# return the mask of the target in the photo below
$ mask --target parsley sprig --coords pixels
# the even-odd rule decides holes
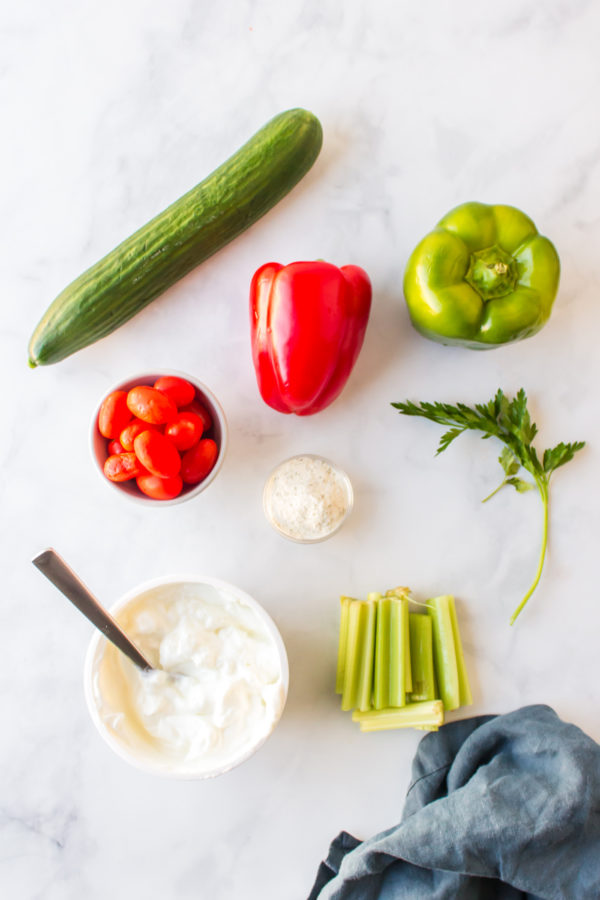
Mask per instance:
[[[538,566],[534,580],[509,622],[513,624],[538,585],[542,572],[547,546],[549,510],[549,483],[552,472],[572,459],[576,452],[584,447],[585,442],[560,443],[553,447],[545,450],[541,459],[532,443],[538,431],[528,411],[526,392],[521,388],[514,398],[510,399],[499,389],[494,398],[488,402],[470,407],[462,403],[455,404],[422,402],[418,404],[408,401],[391,404],[403,414],[422,417],[447,427],[440,440],[436,455],[444,451],[459,435],[468,430],[483,432],[482,439],[496,437],[505,444],[499,458],[505,476],[502,482],[483,502],[489,499],[506,485],[511,485],[521,493],[537,487],[543,506],[543,522],[542,543]],[[533,482],[518,476],[522,468],[531,474]]]

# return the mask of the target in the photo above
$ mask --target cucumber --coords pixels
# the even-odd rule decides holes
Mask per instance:
[[[55,363],[112,332],[195,267],[220,249],[261,217],[296,185],[316,160],[322,145],[322,130],[319,120],[308,111],[299,108],[286,111],[274,117],[231,157],[203,181],[128,238],[64,289],[52,303],[36,327],[29,344],[29,363],[31,367]]]

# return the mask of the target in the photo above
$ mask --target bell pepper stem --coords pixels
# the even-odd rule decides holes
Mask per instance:
[[[549,510],[548,493],[548,477],[542,478],[536,478],[536,481],[543,505],[543,522],[541,547],[536,575],[529,589],[514,612],[510,620],[510,624],[513,625],[517,618],[536,589],[540,580],[544,564],[547,546],[548,536]]]

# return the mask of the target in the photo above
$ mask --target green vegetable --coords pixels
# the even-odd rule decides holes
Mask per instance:
[[[415,703],[411,703],[399,709],[394,708],[366,711],[355,711],[352,716],[353,720],[359,722],[362,731],[376,731],[411,727],[426,730],[438,727],[443,724],[444,716],[444,705],[440,699]]]
[[[376,615],[377,605],[371,601],[366,604],[365,620],[360,658],[360,668],[358,684],[357,706],[359,710],[368,710],[371,706],[373,682],[373,671]]]
[[[377,609],[376,624],[375,651],[373,698],[373,706],[378,710],[392,705],[390,701],[391,641],[391,606],[392,602],[390,598],[383,598],[380,594],[376,594]]]
[[[432,622],[433,649],[440,695],[444,704],[444,708],[449,711],[458,708],[461,704],[457,657],[450,611],[450,596],[444,595],[427,601]]]
[[[378,592],[369,593],[367,602],[342,596],[335,692],[342,693],[342,710],[356,709],[353,718],[360,722],[362,730],[381,730],[386,728],[415,727],[424,730],[435,730],[443,721],[443,708],[453,709],[472,702],[462,649],[453,597],[447,595],[433,599],[426,604],[429,615],[409,613],[409,588],[398,588],[387,592],[385,598]]]
[[[388,706],[400,707],[405,705],[407,686],[405,677],[407,665],[410,666],[410,659],[407,660],[408,644],[408,596],[398,596],[389,591],[385,599],[379,594],[370,594],[368,598],[376,600],[377,608],[373,705],[377,710]]]
[[[464,706],[471,705],[473,701],[470,685],[467,674],[461,638],[459,629],[454,597],[448,594],[448,602],[456,660],[457,669],[459,684],[459,705]]]
[[[494,398],[487,403],[470,407],[462,403],[455,404],[422,402],[418,404],[409,401],[391,404],[403,414],[423,417],[449,428],[440,439],[437,454],[443,452],[457,436],[468,430],[481,431],[483,438],[497,437],[506,445],[498,459],[506,476],[500,485],[486,500],[507,484],[522,492],[537,486],[542,502],[543,510],[542,542],[537,571],[532,584],[509,621],[513,624],[540,582],[547,546],[549,511],[549,483],[552,472],[572,459],[575,453],[585,446],[585,442],[559,443],[554,448],[546,449],[540,461],[533,442],[538,430],[528,413],[526,393],[522,388],[512,400],[499,389]],[[533,482],[521,479],[516,475],[522,467],[532,475]]]
[[[339,638],[338,656],[336,678],[336,693],[342,694],[343,689],[347,647],[348,631],[349,608],[353,598],[345,596],[340,597],[341,607],[341,613]]]
[[[372,691],[376,604],[370,601],[354,601],[349,605],[344,680],[342,694],[342,709],[347,710],[357,707],[362,710],[370,708]]]
[[[33,367],[57,362],[115,330],[178,280],[245,230],[269,210],[297,184],[316,160],[322,144],[322,130],[318,119],[305,109],[291,109],[273,118],[238,151],[203,181],[153,219],[69,285],[53,302],[34,331],[29,347],[29,364]]]
[[[391,701],[391,706],[402,706],[406,701],[404,695],[412,690],[412,676],[410,654],[409,621],[409,590],[403,586],[387,591],[386,596],[394,598],[391,614],[392,642],[392,676],[390,689]],[[397,679],[395,673],[399,673]]]
[[[390,660],[389,692],[390,706],[399,707],[404,706],[406,702],[406,684],[405,680],[406,668],[406,647],[405,636],[407,623],[405,611],[408,605],[398,598],[391,598],[390,613],[390,643],[391,647]]]
[[[430,339],[446,344],[462,345],[474,349],[487,349],[531,336],[541,329],[550,316],[560,277],[560,264],[556,249],[548,239],[540,235],[531,219],[515,207],[468,202],[451,210],[412,252],[404,277],[404,293],[412,323],[417,330]]]
[[[412,675],[412,690],[410,696],[411,702],[433,700],[437,695],[434,671],[432,633],[432,619],[428,614],[410,613],[409,620],[410,652]]]

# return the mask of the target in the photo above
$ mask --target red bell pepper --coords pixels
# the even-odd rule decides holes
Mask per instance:
[[[266,403],[279,412],[311,415],[325,408],[337,398],[347,381],[362,346],[371,306],[371,286],[367,273],[357,266],[338,267],[323,261],[293,262],[286,266],[276,263],[268,263],[259,268],[252,279],[250,297],[252,353],[260,393]]]

